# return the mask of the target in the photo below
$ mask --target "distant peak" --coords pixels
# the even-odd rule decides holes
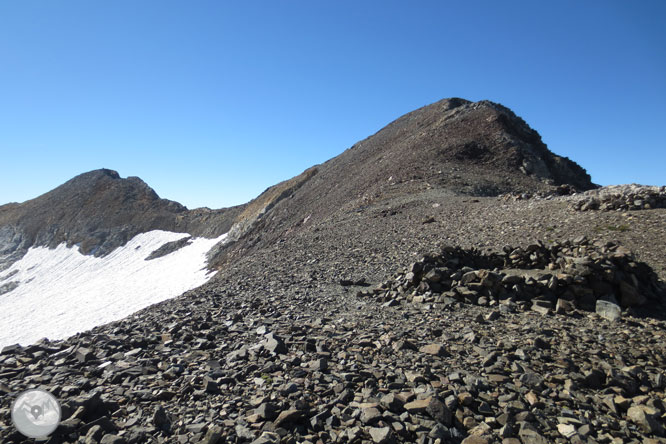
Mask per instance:
[[[83,173],[76,177],[82,178],[87,177],[100,177],[105,176],[109,177],[113,179],[120,179],[120,176],[118,172],[114,170],[102,168]]]

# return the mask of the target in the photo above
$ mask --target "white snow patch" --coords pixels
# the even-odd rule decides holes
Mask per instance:
[[[215,239],[193,238],[190,244],[165,256],[146,261],[147,256],[162,245],[189,236],[185,233],[176,233],[157,230],[137,235],[125,245],[100,258],[80,254],[77,247],[67,248],[64,243],[53,249],[42,247],[30,248],[24,257],[9,268],[0,273],[0,279],[16,270],[8,282],[18,281],[20,285],[15,289],[0,296],[0,347],[16,343],[28,345],[44,337],[54,340],[63,339],[72,335],[112,321],[121,319],[152,304],[175,297],[208,281],[215,274],[206,268],[206,253],[216,244],[225,238],[226,234]]]

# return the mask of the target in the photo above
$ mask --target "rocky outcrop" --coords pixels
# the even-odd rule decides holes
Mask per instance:
[[[655,208],[666,208],[666,186],[647,186],[632,184],[627,185],[621,185],[607,186],[580,194],[571,198],[571,207],[576,210],[582,211],[599,210],[603,211],[622,210],[622,211],[652,209]]]
[[[547,246],[540,242],[521,248],[505,247],[503,254],[493,253],[483,254],[477,250],[445,247],[440,253],[426,256],[374,289],[359,291],[358,295],[376,298],[388,307],[406,303],[426,304],[435,308],[445,309],[454,303],[465,303],[486,306],[499,306],[502,311],[533,310],[543,314],[554,312],[564,314],[575,309],[594,311],[611,320],[619,318],[623,309],[650,314],[666,312],[666,287],[648,265],[637,261],[627,249],[612,243],[600,244],[590,243],[586,237],[571,241],[555,242]]]

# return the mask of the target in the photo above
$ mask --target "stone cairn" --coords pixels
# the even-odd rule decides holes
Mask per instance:
[[[599,210],[606,211],[620,210],[620,211],[649,209],[660,208],[666,208],[666,186],[644,186],[632,184],[630,185],[621,185],[605,187],[589,191],[573,197],[571,206],[574,210],[581,211]]]
[[[598,244],[589,242],[587,238],[582,237],[572,241],[558,242],[546,245],[540,241],[525,248],[504,247],[503,253],[482,253],[475,249],[465,249],[458,247],[444,247],[439,254],[427,255],[376,288],[359,292],[357,296],[378,298],[386,306],[395,306],[402,303],[425,304],[433,308],[452,309],[458,302],[485,306],[498,306],[503,311],[532,310],[545,314],[553,311],[561,315],[576,310],[593,311],[610,320],[619,319],[623,311],[662,310],[664,305],[665,286],[647,264],[636,261],[632,253],[625,248],[613,243]]]

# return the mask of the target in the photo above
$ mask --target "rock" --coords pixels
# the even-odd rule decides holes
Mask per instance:
[[[126,444],[126,440],[123,437],[111,434],[106,434],[108,435],[104,435],[100,441],[100,444]]]
[[[98,443],[104,434],[104,430],[98,425],[90,427],[85,437],[85,444],[94,444]]]
[[[595,311],[603,318],[608,320],[612,322],[617,320],[621,318],[622,314],[620,306],[614,302],[607,300],[600,299],[596,301],[596,306]]]
[[[534,301],[533,301],[531,309],[543,315],[548,315],[552,307],[551,303],[547,301],[536,300]]]
[[[475,435],[471,435],[464,439],[461,444],[489,444],[489,440],[486,438],[482,436]]]
[[[560,434],[566,438],[569,439],[576,434],[576,428],[574,425],[570,424],[565,424],[559,423],[561,424],[558,424],[557,428]]]
[[[162,430],[168,433],[171,427],[171,422],[164,408],[160,405],[155,409],[152,419],[152,423],[157,429]]]
[[[598,369],[593,369],[585,373],[583,382],[585,386],[594,389],[598,389],[602,388],[606,381],[606,376],[604,372]]]
[[[555,311],[558,314],[566,314],[571,312],[575,310],[574,304],[570,301],[564,299],[558,298]]]
[[[91,361],[95,359],[95,355],[94,354],[90,349],[84,348],[79,348],[75,353],[75,357],[79,362],[83,363]]]
[[[440,440],[440,442],[450,437],[450,435],[448,429],[443,425],[439,423],[437,423],[430,431],[427,436],[435,440]]]
[[[212,394],[216,394],[220,392],[218,385],[215,381],[209,378],[205,378],[204,380],[203,389],[208,393]]]
[[[451,426],[452,422],[452,413],[450,409],[443,403],[437,398],[432,398],[428,404],[427,403],[426,411],[432,418],[446,426]]]
[[[220,441],[223,431],[221,427],[217,425],[210,425],[204,437],[200,442],[200,444],[216,444]]]
[[[538,431],[531,423],[524,422],[521,427],[518,434],[523,444],[549,444],[549,441],[541,435]]]
[[[380,402],[382,406],[395,413],[399,413],[403,411],[404,401],[393,393],[388,393],[381,398]]]
[[[645,296],[640,293],[637,288],[625,281],[621,281],[620,284],[621,300],[620,300],[622,307],[630,307],[639,306],[645,304],[646,300]]]
[[[414,414],[415,413],[421,413],[425,412],[432,400],[430,397],[425,399],[417,400],[404,404],[404,409],[410,413]]]
[[[420,352],[432,355],[439,356],[446,356],[447,354],[446,350],[442,344],[438,344],[434,343],[433,344],[429,344],[421,347],[419,350]]]
[[[642,432],[654,434],[660,436],[664,436],[664,428],[658,419],[659,415],[657,411],[646,406],[642,405],[634,405],[628,409],[627,414],[628,419],[640,427]]]
[[[532,372],[528,372],[521,375],[519,379],[521,383],[528,387],[537,389],[541,387],[543,383],[543,378],[537,374]]]
[[[368,431],[371,437],[373,442],[377,444],[389,444],[394,442],[393,434],[390,427],[371,427]]]
[[[379,421],[382,417],[381,412],[376,408],[366,408],[362,410],[360,417],[361,422],[368,425],[372,425]]]
[[[267,351],[277,354],[287,354],[288,350],[284,342],[280,337],[275,335],[272,333],[268,333],[265,337],[265,339],[262,345]]]
[[[284,424],[291,423],[296,422],[294,421],[300,420],[303,415],[302,411],[295,409],[287,409],[289,410],[282,411],[274,422],[275,427],[279,427]]]
[[[461,285],[466,285],[473,282],[477,280],[477,275],[475,271],[471,271],[466,273],[462,276],[460,281]]]
[[[228,362],[232,362],[241,360],[245,360],[248,356],[248,348],[247,346],[243,346],[236,350],[231,352],[227,354],[226,359]]]
[[[22,349],[22,348],[20,344],[14,344],[10,345],[4,346],[0,352],[0,355],[14,354]]]
[[[255,413],[262,419],[270,421],[274,420],[278,415],[278,411],[276,405],[269,402],[265,402],[261,404],[255,409]]]
[[[489,314],[485,316],[485,320],[490,322],[499,319],[501,315],[499,310],[494,310],[489,313]]]
[[[245,441],[249,441],[254,440],[255,436],[253,432],[247,427],[241,424],[236,424],[234,428],[235,433],[241,440]]]
[[[328,369],[328,361],[325,359],[321,358],[310,362],[308,365],[309,368],[316,371],[324,371]]]

